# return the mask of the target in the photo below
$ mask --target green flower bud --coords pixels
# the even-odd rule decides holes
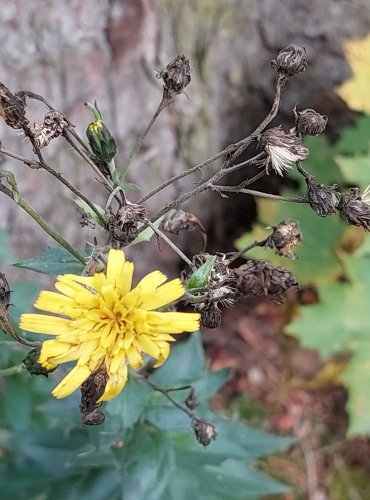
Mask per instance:
[[[91,149],[95,156],[97,160],[109,163],[114,157],[116,155],[117,149],[116,141],[110,133],[108,129],[105,125],[101,120],[96,120],[88,125],[86,133],[88,138]]]

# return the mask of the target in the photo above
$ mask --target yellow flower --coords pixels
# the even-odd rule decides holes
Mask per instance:
[[[179,279],[175,279],[165,284],[167,277],[159,271],[154,271],[142,279],[135,288],[131,289],[134,265],[125,260],[123,251],[110,249],[106,273],[98,273],[90,277],[84,277],[70,274],[58,276],[55,286],[60,293],[48,291],[42,291],[35,304],[35,308],[64,316],[62,317],[40,314],[22,314],[19,327],[30,332],[52,335],[56,338],[43,343],[38,362],[50,369],[64,362],[77,361],[76,365],[52,392],[55,397],[62,398],[71,394],[96,370],[101,369],[107,373],[108,379],[104,392],[99,402],[112,399],[122,390],[127,380],[127,367],[140,368],[143,363],[143,352],[158,360],[155,366],[161,366],[169,356],[170,342],[175,340],[171,334],[196,331],[199,326],[199,313],[161,312],[154,311],[180,298],[185,290]]]

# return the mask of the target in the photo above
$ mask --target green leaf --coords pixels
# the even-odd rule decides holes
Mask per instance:
[[[150,240],[155,233],[151,227],[147,227],[147,228],[140,232],[136,239],[131,242],[128,246],[132,246],[140,243],[150,241]],[[159,218],[152,224],[157,228],[158,228],[164,216],[163,216]],[[144,225],[144,223],[141,224],[142,225]]]
[[[216,259],[215,255],[207,260],[198,268],[192,273],[186,282],[186,286],[188,289],[197,288],[201,288],[205,287],[208,283],[209,278],[212,268],[214,265]]]
[[[9,310],[12,319],[15,324],[18,324],[20,315],[23,313],[28,312],[31,308],[35,298],[40,288],[40,286],[35,282],[28,281],[26,282],[22,282],[16,283],[11,285],[12,291],[10,298],[10,302],[12,305]]]
[[[166,388],[172,388],[178,385],[182,385],[190,383],[200,378],[205,368],[205,359],[200,334],[198,333],[193,333],[186,342],[179,343],[171,349],[171,353],[166,363],[154,372],[153,376],[153,380],[159,385]]]
[[[363,115],[357,119],[354,125],[343,128],[340,135],[340,140],[336,143],[335,148],[336,152],[343,155],[351,155],[355,154],[360,155],[362,154],[367,155],[369,151],[370,135],[370,115]]]
[[[346,182],[352,185],[359,187],[363,189],[370,184],[370,155],[365,156],[341,157],[337,157],[337,162],[341,170],[343,176]]]
[[[318,349],[322,355],[327,356],[337,353],[344,352],[352,355],[349,365],[343,376],[344,381],[349,391],[349,396],[347,409],[350,416],[350,434],[370,433],[370,404],[367,395],[367,385],[370,375],[369,353],[370,343],[370,336],[368,312],[368,306],[370,298],[370,257],[359,252],[353,255],[342,255],[341,258],[347,281],[321,287],[319,296],[320,300],[317,304],[300,308],[300,315],[287,327],[287,333],[295,335],[303,345]]]
[[[350,436],[362,434],[370,435],[370,400],[369,396],[370,364],[370,333],[368,339],[360,343],[359,347],[353,351],[351,359],[342,377],[344,383],[350,389],[346,407],[350,417],[350,424],[348,432]]]
[[[47,251],[40,255],[33,258],[21,261],[13,264],[16,267],[27,269],[44,274],[52,275],[65,274],[69,273],[74,274],[81,274],[84,267],[82,263],[80,262],[65,249],[63,248],[49,248]],[[82,252],[82,254],[87,256],[90,252]]]

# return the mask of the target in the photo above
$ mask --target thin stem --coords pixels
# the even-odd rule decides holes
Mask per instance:
[[[103,227],[105,225],[105,221],[102,217],[100,213],[96,208],[92,202],[77,188],[70,183],[61,173],[55,170],[45,161],[41,163],[33,160],[31,160],[3,149],[0,146],[0,152],[7,156],[18,160],[31,167],[31,168],[44,169],[56,178],[68,188],[72,192],[78,197],[82,199],[91,209],[96,215],[98,219]]]
[[[47,234],[56,241],[62,246],[80,262],[85,265],[85,258],[72,246],[54,229],[49,225],[35,209],[29,205],[27,201],[22,198],[23,197],[18,196],[16,203],[32,217],[38,225],[42,227]],[[0,192],[2,192],[15,201],[11,190],[0,184]]]
[[[160,113],[170,104],[174,101],[174,98],[170,99],[169,97],[164,94],[160,103],[158,107],[150,121],[147,127],[140,137],[137,142],[133,147],[130,153],[126,165],[124,166],[124,170],[126,173],[128,169],[133,160],[141,148],[146,138],[154,124]]]
[[[196,415],[187,407],[186,406],[179,403],[173,398],[168,394],[168,390],[158,385],[149,379],[145,377],[141,376],[142,380],[155,390],[162,393],[172,404],[185,413],[192,419],[196,418]]]
[[[220,158],[230,153],[233,153],[230,159],[226,163],[222,169],[224,172],[222,176],[237,170],[254,160],[262,156],[263,153],[259,153],[254,159],[248,160],[237,165],[231,165],[235,160],[261,133],[274,118],[277,114],[280,104],[283,85],[280,77],[278,77],[276,83],[276,92],[270,112],[257,128],[246,138],[234,144],[229,145],[225,149],[208,159],[186,171],[173,177],[138,200],[139,205],[153,196],[157,194],[165,188],[180,179],[202,169]]]
[[[86,153],[76,145],[70,137],[67,130],[63,131],[63,136],[72,147],[89,165],[101,179],[102,180],[104,185],[110,190],[112,189],[112,186],[108,179],[105,177],[95,164],[89,157],[87,153]]]
[[[250,189],[238,188],[238,186],[212,186],[211,189],[217,192],[231,192],[245,194],[258,197],[276,200],[297,203],[307,203],[307,200],[303,197],[290,197],[278,195],[252,190]]]
[[[171,247],[184,261],[191,269],[194,269],[194,265],[192,263],[188,258],[171,240],[159,229],[155,226],[152,222],[148,221],[147,224],[153,231]]]
[[[232,256],[228,261],[229,265],[236,260],[241,257],[247,252],[254,248],[259,247],[264,247],[267,241],[267,238],[261,241],[255,241],[252,243],[246,246]]]
[[[20,373],[24,370],[24,368],[22,364],[20,364],[8,368],[2,369],[0,369],[0,377],[5,377],[13,375]]]

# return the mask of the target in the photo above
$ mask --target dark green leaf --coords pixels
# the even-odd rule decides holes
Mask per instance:
[[[80,262],[65,249],[63,248],[49,248],[46,252],[36,257],[18,262],[13,264],[16,267],[28,269],[41,273],[46,274],[54,275],[71,273],[74,274],[80,274],[85,266]],[[85,255],[89,255],[86,251]]]
[[[210,258],[203,264],[193,272],[186,282],[186,288],[188,289],[197,288],[201,288],[205,287],[208,283],[209,278],[212,268],[214,265],[216,258],[214,256]]]

